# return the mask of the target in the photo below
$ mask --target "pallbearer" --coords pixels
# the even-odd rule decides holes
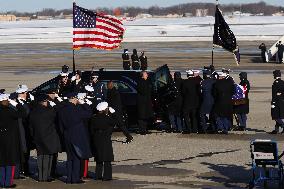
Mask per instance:
[[[133,54],[131,55],[132,65],[132,69],[135,70],[139,70],[140,69],[139,58],[137,52],[137,50],[135,49],[133,49]]]
[[[13,182],[15,171],[16,164],[20,164],[20,146],[18,124],[18,119],[25,116],[25,112],[22,107],[23,106],[18,106],[16,102],[9,99],[9,95],[5,94],[0,94],[0,142],[1,146],[0,149],[0,187],[7,188],[14,188],[17,186]],[[10,105],[17,106],[18,111],[11,107]],[[9,104],[9,100],[10,101],[11,104]]]
[[[131,66],[130,59],[128,52],[128,49],[124,49],[124,53],[122,55],[123,65],[123,69],[126,70],[130,70]]]
[[[141,55],[139,58],[141,65],[141,70],[145,71],[146,69],[147,71],[148,65],[147,56],[145,55],[145,51],[143,51],[142,50]]]

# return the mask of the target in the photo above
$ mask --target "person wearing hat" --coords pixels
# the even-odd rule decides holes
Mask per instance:
[[[37,103],[33,109],[30,114],[29,123],[30,128],[32,137],[34,142],[36,146],[37,155],[38,175],[38,182],[48,182],[52,181],[51,176],[51,171],[53,160],[54,155],[61,151],[60,139],[56,129],[56,113],[55,109],[49,106],[48,100],[49,96],[47,95],[41,95],[36,99]]]
[[[182,87],[183,107],[184,108],[182,108],[185,121],[185,131],[182,133],[186,134],[193,133],[197,133],[198,131],[198,120],[199,114],[198,116],[198,111],[200,104],[200,91],[201,93],[200,87],[200,83],[198,83],[196,79],[192,70],[187,70],[187,75],[188,79],[184,80]]]
[[[276,46],[278,50],[278,58],[279,64],[282,64],[283,62],[283,58],[284,46],[280,40],[276,45]]]
[[[71,85],[71,91],[77,93],[83,93],[85,90],[85,84],[82,79],[82,72],[79,70],[77,70],[75,74],[75,76],[73,76],[71,80],[72,80]]]
[[[112,180],[112,167],[111,162],[114,161],[114,157],[111,138],[114,126],[116,125],[116,122],[110,114],[114,113],[115,110],[108,106],[108,102],[102,102],[97,105],[96,109],[97,109],[98,113],[91,118],[90,123],[90,130],[92,142],[92,146],[95,158],[96,164],[96,180],[100,180],[107,181]],[[131,135],[127,134],[126,137],[127,137],[126,142],[127,143],[131,142],[133,138]],[[124,130],[123,133],[128,133],[128,131]],[[120,128],[123,129],[125,128]]]
[[[243,91],[245,96],[242,101],[239,105],[235,105],[234,108],[234,112],[237,116],[237,120],[239,127],[237,130],[241,131],[245,131],[247,125],[246,123],[247,119],[247,115],[249,112],[249,95],[248,97],[250,90],[250,83],[247,78],[247,73],[245,72],[241,72],[239,75],[240,81],[239,85],[243,87]]]
[[[59,81],[57,89],[57,92],[60,97],[65,97],[66,95],[67,94],[71,92],[71,84],[69,79],[68,78],[69,74],[67,73],[61,72],[63,73],[60,73],[59,77]]]
[[[282,133],[284,133],[284,82],[281,78],[281,72],[280,70],[276,70],[272,72],[275,80],[272,86],[272,92],[271,111],[271,116],[274,121],[275,119],[275,129],[270,133],[273,134],[277,134],[279,131],[280,126],[283,130]]]
[[[138,125],[140,130],[140,134],[143,135],[149,134],[148,133],[148,127],[152,118],[153,118],[152,98],[152,88],[148,78],[148,74],[145,70],[140,73],[140,77],[137,83],[137,111]]]
[[[139,58],[141,65],[141,70],[143,71],[147,70],[148,66],[147,57],[145,54],[145,51],[143,51],[142,50],[141,55]]]
[[[137,50],[135,49],[133,49],[133,54],[131,55],[132,65],[132,69],[135,70],[139,70],[140,69],[139,58],[137,52]]]
[[[200,120],[201,132],[206,133],[209,131],[209,127],[210,127],[210,131],[213,132],[216,130],[214,122],[214,117],[212,113],[212,111],[214,103],[214,98],[212,92],[213,87],[216,81],[211,74],[211,71],[207,69],[206,69],[204,70],[203,71],[203,80],[201,83],[201,99],[200,116]]]
[[[265,44],[264,43],[260,43],[262,44],[259,46],[260,51],[261,49],[261,54],[262,62],[265,63],[267,62],[266,57],[267,49]]]
[[[60,110],[58,114],[60,129],[64,136],[65,145],[67,156],[67,184],[79,184],[85,182],[81,180],[80,173],[80,169],[81,161],[88,159],[93,156],[90,149],[90,143],[88,135],[85,128],[85,120],[91,118],[92,114],[91,108],[87,104],[79,105],[79,101],[76,93],[70,93],[65,96],[69,99]]]
[[[168,110],[170,123],[171,125],[171,129],[173,132],[177,132],[181,133],[183,129],[182,126],[183,126],[182,121],[182,98],[181,91],[183,80],[180,72],[175,72],[174,75],[174,82],[173,84],[177,93],[176,96],[176,97],[168,106]]]
[[[128,49],[124,49],[124,53],[122,55],[123,65],[123,69],[126,70],[130,70],[131,69],[130,58],[128,53]]]
[[[10,100],[8,94],[0,94],[0,145],[1,143],[0,152],[0,188],[14,188],[17,186],[13,183],[16,166],[20,163],[20,155],[21,151],[20,142],[19,127],[18,122],[19,118],[25,117],[26,113],[22,106],[14,101]],[[16,105],[17,109],[11,107]]]
[[[233,107],[232,96],[234,95],[235,91],[235,87],[233,83],[228,79],[226,79],[227,74],[223,72],[218,72],[219,78],[216,82],[213,88],[214,104],[213,109],[214,115],[216,118],[216,124],[218,132],[224,134],[228,134],[228,132],[232,125],[231,119],[233,114]]]
[[[21,164],[19,168],[18,166],[16,172],[18,173],[18,168],[20,173],[21,174],[25,176],[29,176],[31,174],[30,171],[29,161],[30,155],[30,151],[35,148],[34,147],[34,146],[29,128],[29,121],[28,117],[32,106],[32,102],[29,97],[28,91],[28,87],[25,85],[19,85],[16,91],[17,97],[16,102],[24,109],[26,113],[26,117],[19,118],[19,127],[21,146],[22,153],[21,156]],[[18,178],[18,174],[17,175]]]
[[[94,106],[96,107],[97,104],[101,102],[106,100],[106,88],[104,84],[100,82],[99,81],[99,76],[96,72],[92,73],[89,86],[91,86],[92,87],[94,91],[93,92],[93,97],[95,98],[94,101]]]

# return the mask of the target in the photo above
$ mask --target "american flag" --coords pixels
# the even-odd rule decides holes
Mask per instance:
[[[123,39],[123,35],[125,30],[121,21],[115,17],[110,15],[106,15],[100,14],[78,6],[74,2],[73,9],[73,49],[79,49],[83,47],[100,49],[107,50],[111,50],[119,47]]]

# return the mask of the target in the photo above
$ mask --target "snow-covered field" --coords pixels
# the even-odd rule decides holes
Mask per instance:
[[[191,18],[156,18],[138,19],[134,21],[125,22],[126,32],[124,38],[124,42],[152,42],[175,41],[211,41],[213,33],[214,17],[193,17]],[[0,44],[11,43],[72,43],[72,20],[46,20],[44,21],[34,20],[32,21],[4,22],[0,22]],[[240,17],[226,18],[232,30],[235,34],[238,40],[276,40],[284,35],[284,17],[271,17],[258,16],[254,17]]]

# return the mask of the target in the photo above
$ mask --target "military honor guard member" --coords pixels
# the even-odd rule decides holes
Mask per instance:
[[[85,89],[84,90],[85,84],[82,79],[82,72],[79,70],[78,69],[75,73],[75,74],[71,79],[72,83],[71,84],[71,88],[72,92],[79,93],[83,93]]]
[[[106,97],[106,88],[104,84],[99,82],[99,75],[95,73],[92,73],[91,75],[90,82],[89,86],[93,87],[93,96],[95,99],[93,100],[95,100],[94,104],[95,106],[99,103],[103,101],[105,101]]]
[[[271,116],[274,121],[275,119],[275,129],[270,133],[273,134],[277,134],[279,131],[280,126],[283,130],[284,126],[284,82],[281,78],[281,71],[279,70],[275,70],[273,73],[274,78],[275,80],[272,86],[272,93],[271,112]],[[284,133],[284,130],[281,132]]]
[[[276,46],[278,50],[278,56],[279,64],[283,63],[283,58],[284,46],[280,40]]]
[[[141,55],[139,58],[141,65],[141,70],[143,71],[147,70],[148,66],[148,62],[147,57],[145,54],[145,51],[143,51],[142,50]]]
[[[139,70],[140,68],[139,59],[138,54],[136,49],[133,49],[133,54],[131,55],[132,65],[132,69],[135,70]]]
[[[130,57],[128,53],[128,49],[124,49],[124,53],[122,55],[123,65],[123,69],[126,70],[130,70],[131,68]]]

